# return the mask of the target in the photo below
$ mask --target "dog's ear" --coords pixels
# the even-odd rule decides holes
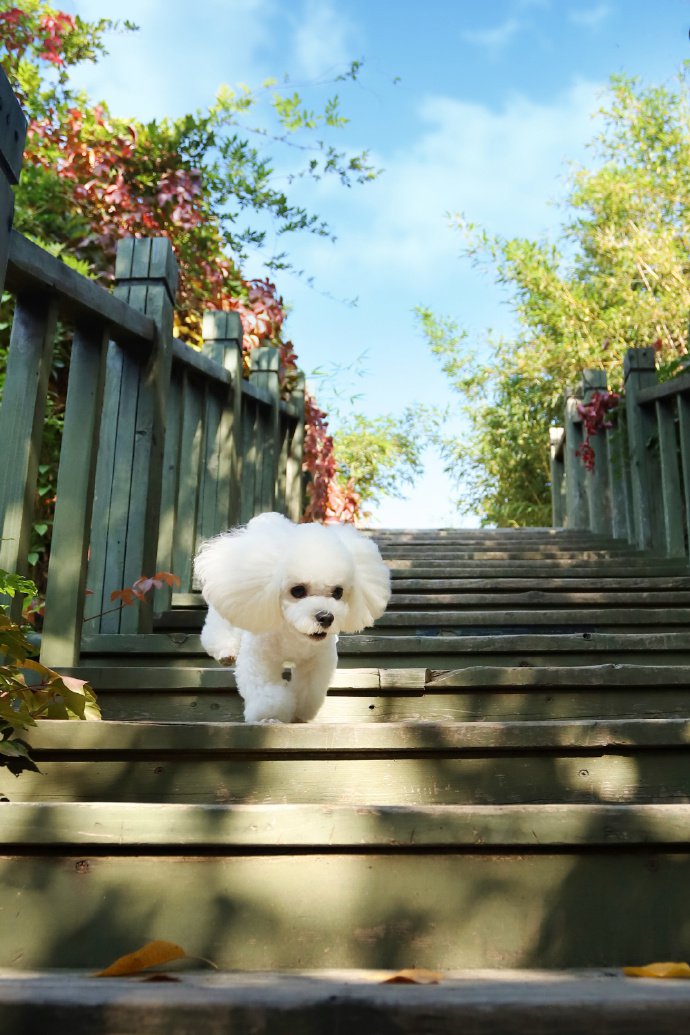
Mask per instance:
[[[203,598],[231,625],[256,633],[264,632],[279,626],[282,621],[280,598],[285,535],[290,529],[291,523],[285,519],[270,520],[281,516],[265,514],[251,521],[246,527],[222,534],[202,544],[195,559],[195,572],[199,579]]]
[[[383,614],[390,598],[390,573],[375,543],[349,524],[336,524],[327,526],[333,529],[352,556],[355,568],[354,582],[350,593],[348,613],[341,625],[342,632],[356,632],[370,625]]]

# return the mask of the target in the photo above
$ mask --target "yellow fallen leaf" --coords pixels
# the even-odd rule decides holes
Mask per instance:
[[[108,967],[94,976],[101,977],[113,977],[133,975],[151,967],[168,963],[177,959],[186,958],[187,954],[181,947],[172,942],[156,940],[147,943],[138,950],[117,959]]]
[[[383,980],[381,983],[406,984],[437,984],[442,981],[443,975],[437,972],[429,970],[417,968],[409,968],[398,971],[390,977]]]
[[[690,979],[690,965],[685,962],[659,962],[640,967],[628,967],[624,968],[625,975],[633,977],[643,977],[664,979],[673,978]]]

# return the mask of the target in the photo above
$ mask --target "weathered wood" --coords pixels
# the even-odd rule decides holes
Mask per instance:
[[[586,470],[584,478],[589,518],[586,526],[596,532],[610,534],[612,530],[611,507],[611,496],[608,475],[609,469],[608,446],[608,437],[604,434],[597,434],[589,437],[589,446],[592,451],[594,465],[592,470]],[[591,403],[595,394],[607,391],[607,380],[606,371],[599,369],[587,369],[583,371],[581,388],[582,402],[585,406]]]
[[[134,854],[148,847],[170,848],[176,853],[216,846],[228,849],[250,848],[260,852],[273,849],[307,848],[311,853],[335,847],[368,850],[445,847],[459,850],[495,846],[524,849],[567,847],[573,849],[656,844],[686,846],[690,843],[690,804],[594,805],[571,804],[567,808],[557,804],[517,805],[508,810],[499,806],[429,806],[405,808],[371,806],[354,810],[346,806],[323,807],[309,804],[259,805],[203,805],[131,803],[40,803],[6,802],[0,817],[0,844],[5,850],[31,846],[78,850],[125,849]]]
[[[563,428],[549,427],[551,496],[552,504],[552,521],[555,528],[563,527],[565,515],[565,503],[564,496],[565,488],[563,454],[565,432]]]
[[[53,530],[41,650],[41,659],[45,665],[75,665],[79,658],[84,613],[90,529],[103,397],[108,336],[106,326],[78,326],[72,341],[69,376],[57,487],[57,498]]]
[[[624,363],[626,420],[628,436],[635,541],[640,548],[661,550],[665,548],[663,522],[660,508],[661,494],[661,479],[658,462],[659,444],[654,409],[639,403],[639,392],[656,383],[655,353],[652,348],[627,350]]]
[[[690,858],[681,841],[670,850],[645,843],[641,828],[639,844],[601,852],[547,852],[537,844],[536,833],[525,829],[523,843],[510,852],[497,845],[468,845],[468,852],[416,853],[363,851],[234,856],[223,848],[213,856],[129,857],[95,854],[84,842],[54,857],[6,857],[0,864],[4,900],[12,905],[14,922],[6,927],[0,952],[0,964],[25,969],[54,965],[57,952],[61,967],[80,967],[92,972],[159,933],[226,970],[366,965],[396,967],[412,964],[423,967],[616,966],[665,958],[671,944],[680,959],[688,958],[690,939],[677,917],[684,915],[690,871]],[[411,987],[390,993],[395,1003]],[[142,806],[154,818],[161,806]],[[583,1016],[578,1010],[578,1025],[569,1030],[581,1032]],[[621,921],[628,916],[637,918],[634,927]],[[369,821],[373,829],[379,822],[373,812]],[[416,1032],[430,1030],[424,1020]]]
[[[242,392],[243,388],[242,367],[242,326],[238,313],[218,311],[206,311],[203,321],[204,350],[229,373],[231,381],[230,395],[224,399],[223,412],[217,434],[216,512],[213,516],[205,516],[203,524],[204,534],[214,534],[239,523],[241,518],[242,451]],[[215,478],[212,471],[207,477]]]
[[[659,444],[659,452],[662,494],[662,507],[666,554],[681,557],[686,554],[683,513],[683,501],[681,488],[679,464],[680,460],[675,427],[676,413],[674,404],[664,401],[657,401],[655,405]]]
[[[181,579],[181,590],[191,591],[192,586],[192,566],[197,547],[197,525],[200,499],[204,419],[207,415],[204,386],[195,378],[186,374],[183,378],[181,396],[179,468],[172,572]]]
[[[632,542],[634,536],[632,524],[630,472],[627,454],[627,435],[625,425],[625,410],[620,406],[611,417],[613,427],[606,433],[607,447],[608,479],[610,488],[611,504],[611,531],[614,536]]]
[[[286,469],[286,484],[285,493],[286,515],[292,520],[298,523],[301,519],[304,511],[304,493],[303,470],[305,431],[305,377],[301,371],[297,377],[291,396],[291,401],[298,412],[298,417],[288,437]]]
[[[565,527],[572,530],[588,528],[588,509],[585,479],[585,469],[579,453],[583,442],[582,421],[578,411],[579,399],[572,395],[566,399],[564,461],[566,492],[566,502]]]
[[[63,262],[13,230],[10,242],[10,252],[6,285],[16,293],[44,293],[58,301],[61,315],[75,322],[107,322],[110,327],[110,338],[125,347],[136,349],[140,354],[149,352],[155,336],[155,325],[149,317],[135,310],[94,281],[78,273]]]
[[[11,243],[12,226],[14,207],[14,194],[12,188],[19,182],[27,125],[27,121],[15,96],[4,70],[0,66],[0,257],[0,297],[3,291]]]
[[[22,296],[16,300],[0,416],[0,441],[3,445],[3,462],[0,466],[0,568],[26,574],[40,453],[43,436],[43,424],[57,315],[56,303],[46,296]],[[12,609],[13,615],[17,615],[20,602],[16,597]]]
[[[172,307],[177,284],[177,270],[170,242],[164,238],[145,240],[126,239],[118,245],[116,272],[116,294],[133,307],[142,310],[156,325],[156,343],[150,357],[139,357],[120,350],[112,353],[107,372],[104,416],[115,423],[115,430],[104,439],[100,452],[94,515],[94,528],[89,579],[102,609],[108,609],[110,592],[129,586],[141,576],[154,574],[157,559],[165,435],[165,413],[172,358]],[[151,607],[143,604],[108,615],[100,620],[100,629],[129,630],[151,627]]]
[[[458,1030],[471,1035],[488,1035],[557,1032],[561,1035],[582,1035],[582,1029],[606,1035],[674,1035],[683,1030],[690,1005],[688,982],[631,980],[609,963],[608,968],[580,970],[481,969],[442,971],[439,984],[388,984],[396,969],[322,969],[317,972],[301,970],[249,972],[243,967],[235,971],[188,971],[175,974],[175,983],[99,981],[76,970],[19,974],[10,968],[0,972],[0,1027],[9,1035],[48,1031],[57,1024],[73,1035],[94,1035],[105,1015],[111,1032],[136,1032],[140,1035],[193,1035],[225,1035],[229,1032],[290,1032],[301,1035],[322,1035],[326,1032],[356,1031],[361,1035],[418,1035],[423,1032],[435,1035]],[[101,964],[112,958],[103,954]],[[492,932],[487,932],[487,950]],[[395,963],[407,962],[401,955]]]
[[[259,438],[258,448],[260,451],[255,483],[254,514],[275,509],[277,474],[277,467],[279,455],[279,370],[280,358],[277,348],[269,346],[263,346],[251,351],[251,379],[256,385],[269,393],[271,398],[271,407],[267,410],[263,407],[258,408],[255,430]]]
[[[683,508],[685,516],[685,524],[684,531],[688,543],[690,543],[690,398],[685,395],[679,395],[677,399],[678,431],[683,493]]]

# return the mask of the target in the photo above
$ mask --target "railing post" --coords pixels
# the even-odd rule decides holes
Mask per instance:
[[[583,442],[582,421],[577,408],[580,400],[573,394],[566,397],[565,428],[564,461],[566,488],[566,504],[565,527],[572,529],[589,528],[589,515],[585,483],[585,469],[580,457],[576,454]]]
[[[243,331],[239,314],[235,312],[209,311],[203,315],[203,326],[204,352],[228,371],[232,379],[228,395],[224,403],[215,446],[215,471],[207,472],[206,476],[215,481],[216,489],[215,506],[208,510],[209,504],[204,504],[201,525],[202,535],[213,534],[240,523],[241,513],[242,439],[242,349]]]
[[[32,479],[30,453],[17,456],[13,434],[16,430],[17,406],[22,407],[25,417],[30,414],[31,398],[22,395],[11,404],[7,401],[13,389],[11,384],[4,392],[4,403],[0,408],[0,440],[3,452],[3,461],[0,465],[0,567],[12,571],[19,570],[23,573],[26,569],[27,534],[30,530],[30,515],[27,521],[27,505],[31,515],[33,508],[33,493],[35,489],[35,461]],[[19,182],[27,125],[26,120],[5,73],[0,66],[0,297],[3,291],[10,247],[14,209],[14,186]],[[12,614],[16,618],[21,609],[21,601],[16,598],[11,603]],[[31,442],[31,430],[25,426],[21,433]],[[31,363],[24,365],[24,375],[30,378]],[[33,485],[26,485],[27,477]]]
[[[45,665],[70,667],[78,664],[84,614],[89,542],[104,386],[108,336],[107,326],[82,324],[76,328],[70,353],[70,366],[58,476],[55,514],[49,564],[44,622],[41,649],[41,660]]]
[[[658,457],[658,436],[654,408],[638,403],[638,395],[641,390],[656,383],[655,353],[653,348],[627,350],[624,362],[626,420],[628,435],[631,481],[633,522],[635,541],[640,549],[664,550],[664,538],[663,517],[661,511],[662,488]]]
[[[14,197],[13,188],[19,181],[27,128],[27,121],[4,70],[0,66],[0,296],[3,291],[9,251],[14,209]]]
[[[297,422],[288,442],[286,469],[286,481],[285,498],[286,516],[296,522],[300,521],[304,512],[303,467],[305,432],[305,378],[304,373],[300,371],[297,376],[296,382],[291,395],[291,402],[297,411]]]
[[[258,420],[255,432],[257,436],[257,467],[254,488],[253,515],[275,509],[277,464],[279,449],[279,372],[280,356],[277,348],[270,346],[261,346],[251,352],[251,370],[250,379],[255,385],[269,393],[271,398],[271,410],[265,419]]]
[[[115,294],[153,319],[158,333],[149,357],[136,356],[110,343],[101,442],[96,482],[89,579],[95,611],[110,609],[110,592],[132,585],[140,576],[154,574],[157,560],[166,416],[166,398],[170,384],[173,308],[178,276],[171,244],[166,238],[121,240],[117,250]],[[102,616],[99,632],[142,632],[151,629],[151,608],[143,604]]]
[[[564,464],[563,460],[564,440],[564,429],[559,427],[549,427],[551,492],[552,508],[552,527],[557,528],[563,527],[565,520],[564,493]]]
[[[588,528],[594,532],[611,534],[611,511],[610,490],[608,482],[608,446],[606,432],[603,430],[590,438],[589,444],[594,454],[594,467],[592,471],[585,470],[585,485],[589,515]],[[595,393],[605,392],[607,388],[607,377],[605,371],[597,368],[584,369],[582,376],[582,401],[584,405],[590,404]]]

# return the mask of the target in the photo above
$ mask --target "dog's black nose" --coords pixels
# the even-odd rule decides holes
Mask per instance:
[[[324,628],[329,628],[334,620],[334,615],[327,611],[320,611],[315,614],[316,621]]]

